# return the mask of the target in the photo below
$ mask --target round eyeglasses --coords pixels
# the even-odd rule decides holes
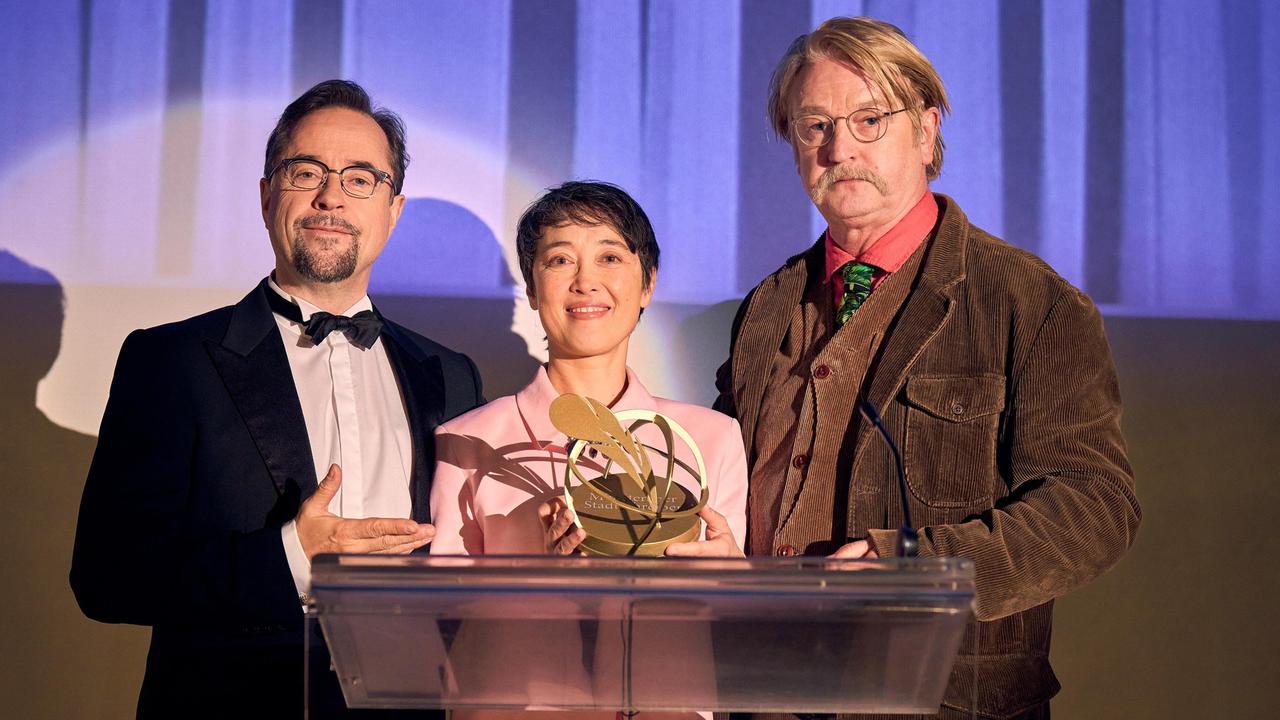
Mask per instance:
[[[884,112],[878,108],[865,108],[845,116],[836,118],[820,113],[810,113],[797,116],[791,120],[792,135],[804,145],[811,147],[822,147],[834,138],[838,120],[846,121],[849,131],[856,140],[865,143],[873,143],[882,138],[887,130],[889,118],[898,113],[905,112],[906,108]]]
[[[281,161],[266,179],[269,183],[276,174],[282,175],[282,181],[288,188],[307,191],[318,189],[325,186],[331,173],[338,173],[341,189],[353,198],[364,199],[371,197],[382,182],[390,184],[391,178],[390,174],[378,169],[360,165],[349,166],[340,170],[334,170],[318,160],[303,158],[289,158]]]

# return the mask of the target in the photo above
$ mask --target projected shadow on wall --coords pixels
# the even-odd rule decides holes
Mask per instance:
[[[684,382],[678,386],[683,400],[709,407],[717,397],[716,383],[717,369],[728,359],[732,323],[740,305],[741,300],[731,300],[697,308],[680,320],[676,334],[677,344],[682,350],[679,372],[675,373]]]
[[[96,438],[56,425],[36,405],[37,384],[50,370],[59,353],[64,316],[64,292],[56,277],[7,251],[0,251],[0,305],[6,311],[6,341],[0,344],[0,366],[6,370],[0,389],[0,456],[4,465],[0,473],[0,544],[9,592],[4,613],[0,613],[0,634],[10,648],[0,668],[7,711],[14,717],[80,717],[83,713],[112,715],[132,708],[138,686],[104,688],[88,682],[80,694],[45,692],[49,676],[98,677],[107,664],[125,663],[136,668],[139,681],[146,650],[147,631],[137,627],[100,625],[82,617],[67,582],[79,502]],[[115,348],[101,348],[103,354],[114,354]]]
[[[528,354],[526,342],[512,330],[514,281],[503,257],[497,237],[479,217],[461,205],[433,198],[409,198],[393,235],[373,269],[370,292],[376,304],[390,318],[441,343],[470,355],[479,367],[485,386],[485,395],[490,399],[516,392],[531,380],[539,362]]]

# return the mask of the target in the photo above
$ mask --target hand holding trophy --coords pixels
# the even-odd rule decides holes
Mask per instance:
[[[672,419],[654,411],[626,410],[615,414],[600,402],[580,395],[563,394],[550,405],[550,417],[555,427],[573,440],[568,452],[563,486],[565,501],[574,514],[576,524],[588,533],[579,546],[585,554],[623,556],[661,556],[669,544],[697,540],[702,529],[698,514],[708,501],[707,473],[702,454],[688,432]],[[666,448],[655,448],[636,439],[635,431],[650,424],[660,431]],[[700,492],[697,499],[686,486],[673,480],[678,470],[696,481]],[[677,459],[677,438],[688,448],[697,467]],[[583,452],[594,449],[605,461],[603,466],[583,459]],[[662,472],[656,473],[648,453],[658,453]],[[629,428],[621,423],[631,421]]]

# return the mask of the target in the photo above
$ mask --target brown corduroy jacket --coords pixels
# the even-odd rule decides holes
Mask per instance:
[[[1093,579],[1117,561],[1132,542],[1141,516],[1120,427],[1121,406],[1116,375],[1100,315],[1092,302],[1040,260],[971,225],[953,200],[938,194],[941,216],[912,290],[889,329],[860,386],[851,378],[847,391],[874,402],[903,452],[912,521],[920,530],[920,555],[968,557],[976,565],[976,621],[969,625],[939,713],[947,717],[1012,717],[1043,706],[1059,687],[1048,662],[1052,600]],[[771,368],[791,316],[824,257],[821,241],[762,281],[744,300],[733,327],[731,356],[719,372],[717,408],[740,420],[749,463],[754,463],[753,440]],[[848,509],[847,534],[871,538],[881,555],[890,555],[902,514],[892,456],[868,422],[816,428],[815,443],[839,442],[847,453]]]

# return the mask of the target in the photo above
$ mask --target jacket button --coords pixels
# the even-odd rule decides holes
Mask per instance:
[[[959,416],[964,415],[966,411],[966,407],[963,402],[958,401],[954,401],[951,406],[951,412],[955,415]]]
[[[796,553],[795,548],[789,545],[782,545],[777,549],[776,554],[782,557],[793,557]]]
[[[793,466],[798,469],[802,469],[806,467],[809,461],[807,454],[802,453],[797,455],[793,458]]]
[[[831,370],[828,365],[822,364],[813,369],[813,375],[817,380],[825,379],[830,376]]]

